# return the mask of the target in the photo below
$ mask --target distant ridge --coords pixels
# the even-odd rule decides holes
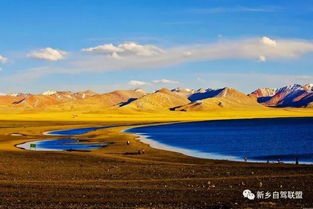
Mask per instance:
[[[261,103],[266,106],[275,107],[310,107],[310,103],[312,103],[313,101],[313,84],[306,84],[304,85],[295,84],[287,86],[277,89],[270,90],[270,94],[267,94],[269,91],[267,88],[259,89],[251,93],[250,95],[256,97],[259,103]]]
[[[313,84],[300,85],[294,84],[277,89],[269,88],[260,88],[247,95],[235,89],[227,87],[219,89],[213,89],[209,88],[205,89],[201,88],[197,90],[183,88],[179,87],[171,90],[162,88],[152,93],[147,93],[144,89],[126,90],[118,90],[107,93],[96,93],[90,90],[78,92],[49,90],[40,94],[25,94],[21,93],[13,94],[0,94],[0,110],[5,111],[72,111],[77,110],[93,112],[111,111],[132,112],[147,112],[170,111],[201,111],[224,110],[249,109],[254,109],[270,107],[284,108],[285,107],[296,107],[313,108]]]

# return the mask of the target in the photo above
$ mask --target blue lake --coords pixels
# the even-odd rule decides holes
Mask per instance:
[[[16,147],[23,149],[29,150],[40,151],[72,151],[79,150],[77,151],[85,150],[89,150],[98,149],[102,147],[106,146],[110,143],[93,143],[89,142],[86,140],[81,141],[81,140],[70,138],[60,138],[56,139],[51,139],[28,142],[16,145]],[[79,135],[100,129],[109,128],[114,126],[103,126],[101,127],[97,127],[81,128],[73,129],[59,130],[47,132],[45,133],[46,135],[61,136],[72,136]]]
[[[108,143],[89,143],[75,139],[68,139],[64,138],[66,139],[53,139],[37,141],[29,142],[17,145],[17,147],[29,150],[42,151],[61,151],[88,150],[98,149],[100,148],[108,145]]]
[[[162,125],[157,125],[133,128],[125,131],[131,133],[136,133],[144,137],[143,140],[155,147],[181,152],[189,155],[206,158],[236,160],[242,160],[246,157],[249,161],[294,161],[297,159],[302,162],[313,162],[313,118],[277,118],[273,119],[251,119],[229,120],[195,122],[181,123]]]

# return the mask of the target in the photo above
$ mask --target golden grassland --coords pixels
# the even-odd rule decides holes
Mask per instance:
[[[313,109],[276,109],[266,108],[261,110],[239,110],[215,111],[203,113],[195,112],[168,112],[148,113],[128,112],[118,113],[82,111],[78,112],[0,113],[0,207],[9,208],[167,208],[293,208],[312,207],[313,199],[313,165],[306,165],[278,164],[232,162],[228,161],[200,159],[186,156],[180,153],[158,150],[140,142],[135,135],[120,132],[130,127],[155,123],[193,121],[204,120],[246,118],[293,117],[313,117]],[[83,127],[103,126],[107,125],[120,125],[117,127],[102,129],[74,137],[95,142],[111,142],[109,146],[89,152],[55,152],[29,151],[18,149],[14,145],[23,142],[55,137],[41,135],[46,131]],[[279,200],[249,201],[242,198],[242,191],[247,188],[256,191],[304,191],[303,200]],[[21,133],[25,136],[12,136],[11,133]],[[139,150],[145,150],[144,154],[137,154]],[[130,140],[130,145],[125,144]]]
[[[273,108],[247,109],[243,108],[206,111],[205,112],[199,111],[190,112],[174,111],[146,112],[134,111],[119,111],[115,110],[109,111],[94,111],[90,110],[80,111],[71,111],[61,112],[63,111],[35,112],[31,111],[25,112],[16,112],[12,111],[6,112],[0,112],[0,120],[38,121],[73,121],[71,122],[80,121],[146,121],[144,122],[153,121],[163,122],[170,121],[193,121],[202,120],[225,119],[252,118],[262,118],[285,117],[313,117],[313,108]]]

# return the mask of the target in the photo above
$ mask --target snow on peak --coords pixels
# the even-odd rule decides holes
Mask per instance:
[[[196,93],[205,93],[207,91],[205,90],[207,89],[201,88],[197,90]]]
[[[277,93],[278,89],[276,88],[261,88],[259,89],[254,92],[252,93],[254,93],[258,96],[262,97],[265,96],[265,97],[268,96],[273,96]]]
[[[53,90],[49,90],[47,91],[42,93],[42,95],[48,96],[53,95],[57,93],[57,91]]]
[[[171,90],[173,92],[193,92],[194,90],[186,88],[185,88],[178,87]]]
[[[145,90],[141,88],[138,88],[133,91],[138,92],[146,94],[146,91]]]
[[[304,89],[309,91],[313,91],[313,84],[305,84],[303,87]]]
[[[297,84],[293,84],[291,85],[290,85],[283,87],[278,90],[278,94],[280,92],[284,92],[288,91],[286,92],[291,92],[299,90],[303,90],[303,87],[301,85]]]

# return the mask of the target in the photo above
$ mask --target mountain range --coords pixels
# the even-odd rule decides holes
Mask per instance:
[[[313,84],[308,84],[304,85],[294,84],[295,85],[291,85],[276,89],[264,88],[258,89],[250,94],[250,96],[256,97],[258,102],[266,106],[273,107],[312,107],[313,105]]]
[[[4,111],[19,110],[27,111],[28,110],[35,110],[42,111],[46,110],[57,111],[91,110],[98,111],[143,112],[168,111],[211,111],[225,109],[257,109],[271,107],[281,108],[286,107],[308,108],[313,107],[313,84],[309,84],[303,85],[295,84],[276,89],[268,88],[260,88],[247,95],[235,89],[226,87],[219,89],[200,89],[196,90],[181,88],[176,88],[171,90],[163,88],[152,93],[146,93],[143,89],[127,90],[119,90],[107,93],[99,94],[89,90],[80,92],[60,91],[49,90],[41,94],[0,94],[0,110]]]

